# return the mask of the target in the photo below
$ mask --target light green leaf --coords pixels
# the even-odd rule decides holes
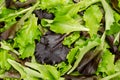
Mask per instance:
[[[57,70],[60,72],[61,76],[65,75],[71,68],[72,66],[69,64],[64,63],[66,62],[62,62],[57,65]]]
[[[95,40],[93,37],[93,39],[86,41],[86,42],[83,47],[79,48],[79,50],[76,56],[75,55],[76,61],[75,60],[74,64],[72,68],[67,74],[69,74],[74,71],[79,64],[85,54],[86,53],[91,49],[99,45],[100,45],[101,42],[99,38],[95,38]]]
[[[1,47],[0,48],[10,51],[11,51],[17,54],[18,55],[20,54],[14,49],[13,48],[10,44],[10,43],[5,42],[7,41],[1,41],[0,43]]]
[[[8,54],[10,53],[6,50],[0,48],[0,69],[5,70],[3,71],[8,70],[12,67],[11,66],[8,62],[7,59],[14,59],[11,54]]]
[[[83,18],[84,18],[86,27],[89,29],[89,33],[91,37],[95,34],[96,36],[98,29],[99,29],[101,20],[103,15],[102,16],[102,12],[101,12],[99,7],[97,6],[99,5],[93,5],[89,7],[85,12]],[[99,13],[99,14],[98,15],[98,13]]]
[[[75,21],[77,20],[70,18],[72,17],[65,15],[67,16],[60,16],[55,18],[53,22],[54,23],[51,23],[50,29],[55,32],[58,33],[64,34],[65,33],[69,33],[75,31],[88,31],[88,29],[84,27],[84,26],[79,23],[79,21]]]
[[[118,0],[118,6],[120,9],[120,0]]]
[[[32,56],[34,53],[35,48],[35,44],[34,40],[39,40],[40,38],[40,34],[41,34],[39,30],[39,26],[37,24],[37,17],[36,19],[35,15],[31,15],[31,17],[29,19],[22,28],[17,34],[17,35],[14,40],[15,41],[14,46],[20,49],[19,50],[19,51],[21,55],[21,58],[24,58]]]
[[[102,60],[98,66],[98,68],[96,74],[101,74],[101,72],[103,77],[114,74],[115,72],[114,60],[115,56],[113,55],[112,54],[109,50],[105,49],[102,56]]]
[[[22,65],[21,67],[21,64],[17,63],[17,62],[10,59],[8,59],[8,62],[20,73],[21,77],[21,78],[25,78],[26,76],[25,70],[24,72]]]
[[[36,78],[42,78],[42,75],[38,72],[27,67],[22,66],[21,64],[16,62],[16,61],[9,59],[8,58],[8,62],[20,73],[21,77],[21,79],[28,80],[26,79],[31,79],[35,77]]]
[[[101,0],[101,2],[105,11],[105,20],[106,24],[105,22],[105,28],[106,30],[110,30],[111,25],[112,25],[115,20],[114,19],[113,11],[110,6],[106,1],[107,0]]]
[[[79,49],[78,45],[77,47],[71,49],[68,54],[67,57],[69,64],[71,64],[75,61],[75,57],[79,50]]]
[[[68,36],[64,38],[63,43],[63,45],[67,45],[69,48],[71,45],[72,44],[80,37],[80,33],[78,32],[74,32]]]
[[[44,9],[48,9],[50,11],[52,8],[52,11],[56,9],[58,7],[60,7],[69,2],[71,1],[69,0],[53,0],[55,1],[51,0],[41,0],[40,6],[44,11]]]
[[[44,80],[58,80],[62,78],[60,78],[60,74],[57,70],[56,67],[49,65],[43,65],[35,63],[27,63],[29,62],[26,63],[24,64],[38,71],[42,74]]]

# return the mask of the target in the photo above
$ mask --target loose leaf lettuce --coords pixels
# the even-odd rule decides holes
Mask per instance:
[[[119,80],[120,78],[120,60],[119,60],[115,62],[115,71],[117,71],[113,74],[105,77],[100,80]]]
[[[37,5],[38,7],[39,2],[39,0],[34,6],[26,9],[22,10],[19,11],[18,9],[18,11],[14,10],[9,9],[11,10],[9,11],[10,10],[5,8],[5,10],[3,7],[3,11],[0,15],[1,15],[0,18],[1,16],[0,22],[5,22],[5,26],[4,27],[0,29],[0,32],[4,32],[0,35],[4,38],[2,39],[7,39],[8,37],[13,38],[16,32],[21,28],[25,21],[31,14],[36,7]],[[17,16],[18,17],[22,17],[20,15],[26,12],[27,10],[28,12],[18,21],[16,21]],[[6,16],[7,14],[5,13],[8,12],[9,13],[8,16]],[[9,12],[11,11],[11,13]]]
[[[41,2],[40,6],[43,10],[46,9],[50,10],[53,9],[53,10],[58,7],[61,6],[65,5],[64,4],[69,2],[71,0],[53,0],[55,1],[51,0],[41,0]]]
[[[115,36],[114,43],[117,42],[119,42],[120,29],[120,22],[119,24],[120,19],[120,15],[116,12],[114,12],[115,23],[114,21],[113,25],[111,25],[111,27],[109,31],[107,31],[107,35],[114,35]]]
[[[75,60],[74,64],[72,68],[68,73],[69,74],[75,70],[78,65],[85,54],[86,53],[91,49],[101,44],[99,43],[101,42],[99,38],[94,39],[93,37],[93,39],[86,41],[87,42],[83,45],[85,46],[80,47],[78,52],[75,57],[76,58],[76,62]]]
[[[1,41],[0,43],[1,47],[0,48],[5,49],[3,50],[11,51],[17,54],[18,56],[19,54],[14,48],[13,50],[13,46],[9,45],[11,44],[5,41]]]
[[[100,24],[102,17],[102,12],[101,12],[99,7],[97,6],[99,5],[93,5],[91,6],[87,9],[86,10],[83,17],[85,21],[86,26],[89,30],[89,33],[91,37],[95,34],[96,35],[98,30],[100,26]],[[98,15],[98,13],[99,13],[99,14]]]
[[[119,31],[120,33],[120,25],[115,22],[115,24],[114,22],[112,26],[111,24],[111,29],[108,31],[107,32],[108,35],[117,34]]]
[[[64,79],[60,77],[60,73],[57,71],[56,67],[49,65],[43,65],[35,63],[27,63],[29,62],[25,63],[26,65],[38,71],[42,74],[43,77],[41,77],[45,80],[62,80]]]
[[[120,9],[120,0],[118,0],[118,6]]]
[[[50,25],[50,30],[51,30],[56,33],[62,33],[60,34],[69,33],[75,31],[88,31],[88,29],[84,27],[84,26],[79,23],[79,21],[77,21],[69,16],[67,15],[63,16],[60,16],[56,17],[52,23]]]
[[[14,59],[10,53],[9,55],[9,51],[5,50],[0,48],[0,68],[1,70],[0,71],[2,70],[6,71],[4,70],[9,70],[11,67],[12,66],[8,63],[7,59]],[[0,72],[0,73],[1,73],[2,72]]]
[[[71,45],[72,44],[80,37],[80,33],[79,32],[75,32],[69,35],[69,36],[64,38],[63,45],[67,45],[69,48]]]
[[[82,25],[80,23],[77,19],[76,21],[76,16],[78,19],[77,13],[80,11],[85,9],[92,4],[97,3],[95,2],[99,2],[99,0],[85,0],[78,2],[80,3],[74,4],[68,2],[70,1],[66,2],[65,1],[65,0],[62,2],[63,1],[54,1],[56,2],[51,1],[51,4],[50,2],[49,6],[51,6],[53,7],[54,5],[53,12],[54,10],[55,8],[55,12],[52,13],[54,13],[56,17],[55,18],[53,22],[54,23],[49,24],[51,30],[57,33],[61,33],[61,34],[65,33],[69,33],[75,31],[87,31],[89,30]],[[44,4],[44,8],[42,9],[50,9],[46,6],[48,6],[48,5],[48,4]],[[46,1],[41,1],[41,4],[45,2]],[[58,5],[58,7],[56,4],[53,3],[58,3]],[[64,5],[63,4],[64,3],[66,3],[66,5]],[[60,5],[59,4],[61,3],[62,5]]]
[[[2,12],[0,12],[0,22],[5,22],[5,24],[4,28],[0,28],[0,32],[2,32],[9,28],[16,22],[15,18],[17,17],[15,16],[11,16],[14,12],[15,14],[15,10],[8,9],[4,7],[4,8],[1,9]],[[6,15],[7,15],[7,16],[6,17]]]
[[[114,74],[115,72],[114,59],[115,56],[113,55],[112,54],[109,50],[105,49],[102,56],[102,60],[99,65],[97,70],[96,74],[101,74],[101,72],[103,77]]]
[[[64,62],[62,62],[57,65],[57,70],[60,72],[61,76],[65,75],[71,68],[72,67],[71,64],[68,64]]]
[[[101,0],[101,2],[105,11],[105,20],[106,24],[105,22],[105,28],[106,30],[110,30],[111,25],[112,25],[115,20],[114,19],[113,11],[110,6],[106,1],[107,0]]]
[[[9,59],[8,58],[8,62],[20,73],[21,77],[21,79],[26,80],[40,80],[37,78],[42,78],[42,75],[38,72],[27,67],[22,66],[21,64],[16,62],[16,61]]]
[[[40,32],[37,24],[37,17],[36,19],[35,15],[31,15],[31,16],[27,22],[25,24],[23,28],[22,26],[22,29],[18,32],[16,37],[14,39],[14,43],[15,41],[14,46],[17,48],[19,48],[19,53],[20,51],[21,58],[24,58],[32,56],[34,53],[35,48],[35,44],[34,40],[39,40],[40,36]]]
[[[73,16],[77,15],[78,12],[84,10],[89,6],[100,1],[101,0],[83,0],[75,4],[71,1],[73,0],[58,0],[60,1],[56,0],[52,1],[53,0],[41,0],[40,8],[44,9],[43,10],[47,9],[48,11],[53,12],[56,16],[63,15],[68,15],[73,17]]]
[[[78,52],[79,48],[78,46],[76,47],[71,49],[67,56],[67,57],[69,64],[71,64],[75,61],[75,57]]]

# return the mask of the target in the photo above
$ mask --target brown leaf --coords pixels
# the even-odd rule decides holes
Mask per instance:
[[[16,26],[17,28],[16,24],[18,23],[13,24],[8,30],[7,30],[2,33],[0,34],[2,35],[0,35],[3,40],[5,40],[9,38],[12,39],[10,38],[14,38],[16,30]]]
[[[120,13],[120,8],[118,6],[118,0],[111,0],[112,7],[119,13]]]

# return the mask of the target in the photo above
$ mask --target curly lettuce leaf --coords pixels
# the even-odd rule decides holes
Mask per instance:
[[[115,24],[114,22],[112,26],[111,24],[111,29],[108,31],[107,32],[108,35],[117,34],[119,31],[120,33],[120,25],[115,22]]]
[[[9,70],[11,67],[12,66],[8,63],[7,59],[14,59],[13,56],[8,52],[10,51],[5,50],[0,48],[0,74],[2,70],[4,73],[5,70]]]
[[[102,78],[103,77],[114,74],[115,73],[115,69],[114,62],[115,55],[112,54],[109,50],[105,49],[102,56],[102,60],[99,64],[98,67],[96,74],[102,74]]]
[[[107,31],[108,36],[109,35],[114,34],[112,35],[117,34],[120,32],[120,23],[119,22],[120,18],[120,14],[119,14],[116,12],[114,12],[114,15],[115,21],[111,26],[110,30]],[[116,39],[116,36],[115,37]]]
[[[79,48],[78,46],[76,47],[71,49],[68,54],[67,57],[67,61],[68,59],[69,64],[71,64],[75,61],[75,57],[78,52]]]
[[[78,32],[74,32],[68,36],[64,38],[63,43],[63,45],[67,45],[69,48],[71,45],[72,44],[80,37],[80,33]]]
[[[2,32],[11,27],[16,21],[15,17],[16,19],[16,16],[10,16],[15,13],[15,10],[8,9],[4,7],[1,9],[0,16],[0,22],[4,22],[5,24],[4,28],[0,28],[0,32]],[[6,17],[6,15],[7,15],[7,16]]]
[[[79,64],[83,57],[88,51],[97,46],[100,45],[101,41],[99,38],[94,38],[96,39],[92,38],[91,40],[87,40],[85,44],[83,45],[85,46],[80,47],[75,57],[76,61],[75,61],[73,66],[69,72],[66,74],[69,74],[74,71]]]
[[[78,14],[76,14],[80,11],[85,9],[92,4],[97,3],[95,2],[99,2],[99,0],[85,0],[81,1],[78,3],[74,4],[69,2],[70,1],[66,2],[65,0],[63,2],[61,1],[51,1],[49,5],[47,4],[42,5],[47,7],[42,8],[44,9],[44,8],[49,10],[49,7],[47,6],[52,6],[53,8],[53,5],[56,5],[55,3],[58,3],[57,6],[56,7],[54,6],[53,11],[54,15],[55,13],[55,18],[52,23],[49,24],[51,30],[57,33],[62,33],[60,34],[69,33],[75,31],[88,31],[87,27],[86,29],[83,25],[81,25],[79,21],[81,19],[77,20],[76,21],[76,16],[78,19]],[[46,1],[41,1],[41,6],[42,4],[43,3]],[[54,8],[55,8],[55,12],[54,13]],[[42,22],[44,21],[46,20],[42,20]],[[62,6],[60,5],[59,4],[62,4]],[[67,5],[64,5],[65,4]]]
[[[89,30],[79,23],[80,22],[74,19],[67,15],[64,15],[64,16],[56,16],[56,18],[53,21],[52,23],[49,24],[50,25],[50,30],[52,30],[53,32],[55,32],[55,33],[61,33],[61,34],[64,34],[64,33],[69,33],[74,31],[88,31]],[[45,21],[45,20],[44,20]],[[44,23],[45,23],[45,22]],[[46,22],[47,23],[47,22]],[[49,22],[48,23],[49,23]]]
[[[100,80],[119,80],[120,78],[120,60],[119,60],[115,62],[115,73],[111,75],[105,77]]]
[[[102,12],[101,12],[99,7],[97,6],[99,5],[93,5],[91,6],[87,9],[86,10],[83,17],[84,18],[86,27],[89,29],[89,33],[91,37],[95,34],[96,36],[98,29],[99,29],[101,20],[103,15],[102,16]],[[99,14],[98,15],[98,13],[99,13]]]
[[[63,7],[64,4],[69,2],[71,0],[53,0],[55,1],[51,0],[41,0],[40,6],[43,10],[46,9],[50,10],[51,9],[56,9],[54,8],[58,7],[62,5]]]
[[[80,25],[80,21],[79,23],[80,19],[78,20],[75,19],[78,18],[78,14],[76,14],[80,11],[84,10],[89,6],[92,4],[93,4],[100,1],[101,0],[84,0],[79,2],[75,4],[73,3],[68,2],[70,1],[66,2],[65,0],[63,2],[61,1],[54,1],[54,2],[52,1],[48,4],[50,5],[46,4],[42,5],[47,7],[42,8],[45,9],[43,8],[50,10],[52,9],[49,9],[50,8],[46,6],[51,6],[55,5],[54,8],[53,8],[53,12],[55,16],[55,18],[52,23],[51,23],[46,26],[50,26],[50,30],[54,31],[54,32],[63,34],[65,33],[69,33],[75,31],[88,31],[87,27],[86,29],[81,23]],[[46,21],[49,21],[47,20],[42,20],[42,24],[43,22],[46,23],[50,23]],[[41,6],[42,4],[43,3],[46,1],[41,1]],[[54,3],[58,3],[57,5]],[[63,5],[58,5],[61,4]],[[65,4],[67,5],[64,5]]]
[[[32,56],[34,54],[35,46],[35,40],[39,40],[40,38],[40,34],[41,34],[39,30],[39,26],[37,24],[37,17],[36,19],[35,15],[31,15],[31,17],[29,19],[22,28],[22,29],[19,30],[21,31],[18,31],[17,35],[14,39],[14,43],[15,41],[14,46],[14,47],[19,48],[19,52],[21,56],[21,58],[24,58]]]
[[[57,65],[57,69],[60,73],[61,76],[65,75],[69,70],[69,68],[70,70],[72,66],[71,65],[64,62],[62,62]]]
[[[72,0],[53,0],[55,1],[49,0],[41,0],[40,8],[44,9],[43,10],[47,9],[49,12],[53,12],[54,14],[58,16],[61,15],[68,15],[74,17],[72,16],[77,15],[78,12],[84,10],[89,6],[95,3],[101,1],[99,0],[83,0],[75,4],[74,4]]]
[[[5,26],[4,27],[0,29],[0,32],[3,32],[0,36],[3,37],[1,38],[5,40],[9,38],[11,39],[14,38],[15,34],[22,26],[23,25],[24,25],[25,20],[28,19],[31,14],[36,7],[38,6],[39,2],[39,0],[34,6],[27,8],[23,10],[19,9],[21,10],[12,10],[14,11],[10,13],[8,12],[9,13],[7,17],[6,14],[7,16],[6,11],[7,11],[6,8],[4,12],[4,7],[1,14],[2,15],[4,16],[0,16],[3,18],[0,18],[0,22],[3,22],[1,21],[5,22]],[[17,16],[18,17],[21,17],[21,18],[19,21],[16,21]],[[21,15],[26,12],[27,10],[28,11],[22,18]]]

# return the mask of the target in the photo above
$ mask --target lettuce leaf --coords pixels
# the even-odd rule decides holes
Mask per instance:
[[[39,80],[39,78],[42,78],[42,75],[38,72],[34,70],[27,67],[25,67],[19,63],[13,60],[9,59],[8,58],[8,62],[20,73],[21,77],[21,79],[26,80]]]
[[[0,73],[1,75],[2,71],[1,73],[2,70],[3,72],[10,69],[11,67],[12,66],[8,63],[7,59],[14,59],[13,56],[8,52],[10,51],[5,50],[0,48]]]
[[[41,6],[43,10],[44,9],[48,9],[49,10],[47,11],[51,11],[51,9],[48,8],[54,7],[52,9],[53,13],[55,14],[55,18],[52,23],[48,24],[50,26],[50,30],[54,31],[56,33],[62,33],[60,34],[69,33],[75,31],[88,31],[88,29],[84,26],[81,24],[80,23],[80,19],[82,18],[79,18],[79,20],[75,20],[78,18],[78,14],[76,14],[80,11],[84,10],[89,6],[92,4],[93,4],[100,1],[101,0],[84,0],[79,2],[75,4],[72,3],[66,0],[58,1],[53,1],[55,2],[51,1],[49,4],[45,4],[45,0],[43,0],[42,2],[41,0],[41,5],[44,3],[44,5],[42,6]],[[50,23],[48,22],[43,22],[46,23]],[[46,20],[42,20],[42,22],[44,21]],[[47,2],[49,2],[48,0]],[[67,5],[64,5],[65,4]],[[43,7],[44,6],[44,8]]]
[[[19,52],[21,56],[21,58],[24,58],[32,56],[34,54],[35,46],[35,40],[40,40],[40,36],[41,34],[39,30],[39,26],[37,24],[37,17],[36,19],[35,15],[31,15],[31,17],[29,19],[22,28],[22,29],[19,30],[21,31],[18,31],[17,35],[14,39],[14,43],[15,41],[14,46],[15,48],[19,48]]]
[[[118,60],[116,61],[114,67],[115,65],[115,73],[111,75],[105,77],[100,80],[119,80],[120,78],[120,60]]]
[[[69,16],[67,15],[64,15],[64,16],[56,16],[55,18],[51,24],[49,24],[50,25],[50,30],[52,30],[53,32],[55,32],[55,33],[61,33],[61,34],[64,34],[64,33],[69,33],[74,31],[88,31],[89,30],[79,23],[79,21],[77,21]],[[49,23],[49,22],[46,22],[46,23]],[[45,20],[44,20],[45,21]],[[44,23],[45,23],[45,22]]]
[[[49,65],[43,65],[35,63],[30,63],[28,62],[24,64],[28,65],[27,66],[32,68],[40,72],[42,75],[43,76],[42,79],[47,80],[64,80],[64,78],[60,77],[60,72],[58,72],[56,67]]]
[[[74,32],[68,36],[64,38],[63,43],[63,45],[67,45],[69,48],[71,45],[72,44],[80,37],[80,33],[78,32]]]
[[[107,0],[101,0],[101,2],[105,11],[105,20],[106,24],[105,22],[105,28],[106,30],[110,30],[110,28],[113,23],[114,22],[115,22],[112,8],[110,6],[106,1]]]
[[[86,10],[83,17],[84,18],[86,27],[89,29],[89,33],[91,37],[94,35],[96,35],[98,30],[99,29],[101,20],[103,15],[102,16],[102,12],[101,12],[99,7],[97,6],[99,5],[93,5],[88,8]],[[99,14],[98,15],[98,13],[99,13]]]
[[[95,38],[95,37],[91,39],[86,41],[84,45],[85,46],[79,47],[79,49],[76,55],[75,56],[76,61],[75,61],[73,66],[69,72],[66,74],[69,74],[74,71],[79,64],[83,57],[88,51],[97,46],[100,45],[101,41],[99,38]],[[70,55],[70,57],[71,57],[71,56]]]
[[[67,56],[67,61],[68,59],[69,64],[71,64],[75,61],[75,57],[79,50],[79,47],[77,45],[76,47],[71,49]]]
[[[103,77],[114,74],[115,72],[114,59],[115,57],[109,50],[105,49],[102,56],[102,60],[99,65],[97,70],[96,74],[102,74]]]

